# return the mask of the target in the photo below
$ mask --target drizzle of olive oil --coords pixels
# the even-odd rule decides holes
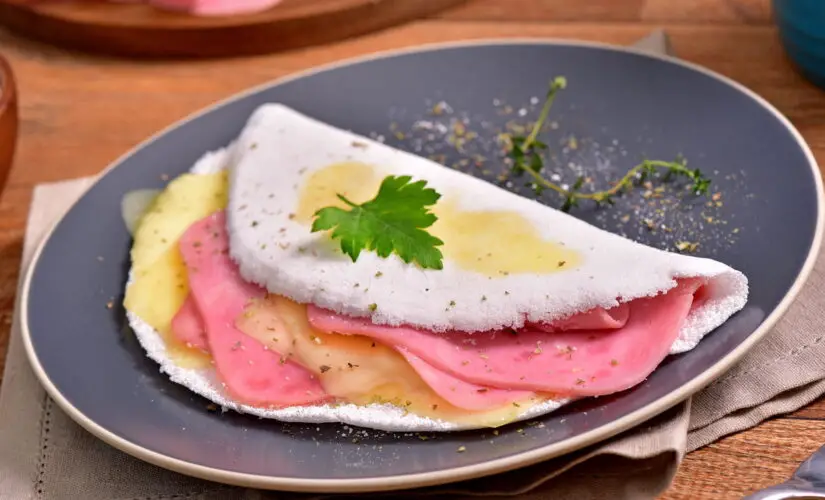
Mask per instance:
[[[296,214],[296,220],[303,223],[310,224],[316,211],[325,207],[332,206],[347,208],[346,204],[338,198],[338,194],[342,195],[354,203],[364,203],[376,195],[381,179],[370,165],[358,162],[346,162],[331,165],[311,174],[302,189]]]
[[[494,211],[470,211],[461,209],[456,197],[443,193],[444,197],[432,208],[438,219],[429,231],[445,243],[440,248],[446,259],[464,269],[493,277],[500,277],[519,273],[544,274],[573,269],[581,263],[580,254],[558,243],[545,240],[531,222],[517,212],[504,210]],[[362,203],[374,197],[382,179],[372,166],[363,163],[350,162],[330,165],[313,173],[302,188],[296,219],[307,224],[311,223],[314,213],[321,208],[328,206],[347,207],[336,195],[341,194],[354,203]]]
[[[489,276],[498,277],[521,273],[546,274],[577,267],[581,259],[578,253],[557,243],[545,240],[529,220],[514,211],[462,211],[454,200],[444,200],[433,208],[438,219],[429,231],[444,242],[442,249],[445,258],[457,264],[462,268]]]

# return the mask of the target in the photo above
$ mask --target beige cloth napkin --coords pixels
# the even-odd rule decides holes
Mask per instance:
[[[517,496],[526,499],[577,499],[604,498],[607,491],[612,499],[652,499],[668,487],[685,452],[691,451],[723,436],[753,426],[768,417],[797,409],[825,393],[825,338],[819,326],[825,309],[825,259],[821,258],[803,292],[774,330],[731,371],[699,394],[640,427],[600,445],[532,467],[484,479],[394,495],[461,498]],[[15,316],[0,398],[0,499],[106,500],[317,499],[331,496],[263,492],[225,486],[193,479],[146,464],[106,445],[75,424],[49,399],[33,374],[23,352],[18,320]],[[56,218],[92,183],[91,178],[38,186],[34,193],[24,246],[23,267],[27,266],[33,250]]]

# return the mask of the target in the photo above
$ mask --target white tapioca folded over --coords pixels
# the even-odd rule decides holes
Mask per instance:
[[[257,109],[230,148],[210,157],[195,167],[218,166],[205,174],[188,174],[174,181],[146,217],[136,231],[131,290],[127,290],[127,309],[145,348],[172,378],[222,405],[262,416],[291,421],[339,421],[389,430],[445,430],[499,425],[553,410],[567,400],[622,391],[643,381],[668,354],[687,351],[746,304],[748,289],[745,275],[720,262],[657,250],[601,230],[564,213],[430,161],[314,120],[282,105],[270,104]],[[409,184],[422,181],[439,195],[425,203],[435,223],[422,225],[438,243],[439,266],[423,266],[403,258],[403,252],[361,250],[356,259],[341,250],[349,243],[313,226],[322,208],[349,209],[375,199],[391,175],[399,188],[381,207],[386,219],[365,212],[360,223],[386,224],[387,235],[418,216],[398,210],[399,197],[429,197],[423,189],[403,191],[405,175]],[[211,362],[188,366],[168,353],[194,351]],[[162,312],[148,289],[177,287]],[[398,237],[394,248],[413,244]],[[158,243],[158,229],[167,243]]]

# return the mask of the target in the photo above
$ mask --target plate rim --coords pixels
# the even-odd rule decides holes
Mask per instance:
[[[119,450],[151,464],[189,476],[231,485],[273,490],[321,493],[355,493],[398,490],[431,486],[479,478],[529,466],[604,441],[667,411],[705,387],[722,375],[772,329],[794,301],[809,278],[821,249],[825,230],[825,198],[822,175],[810,147],[796,128],[784,115],[764,98],[737,81],[702,66],[670,55],[655,53],[643,49],[593,41],[530,37],[513,38],[489,38],[431,43],[396,49],[385,50],[341,60],[300,71],[253,86],[197,110],[165,127],[130,149],[108,165],[51,226],[38,244],[26,270],[20,292],[20,317],[21,335],[27,357],[36,376],[48,394],[69,417],[100,440]],[[792,285],[776,307],[753,333],[729,353],[675,391],[609,423],[565,440],[511,456],[471,465],[420,473],[356,479],[303,479],[234,472],[196,464],[151,450],[118,436],[86,416],[60,393],[40,363],[32,343],[28,320],[30,286],[42,253],[57,227],[71,210],[107,175],[140,150],[172,131],[214,110],[264,90],[317,74],[357,64],[417,53],[462,48],[508,45],[536,45],[592,48],[643,56],[690,69],[715,79],[746,95],[769,112],[787,129],[802,151],[812,172],[816,190],[817,216],[814,234],[807,256]]]

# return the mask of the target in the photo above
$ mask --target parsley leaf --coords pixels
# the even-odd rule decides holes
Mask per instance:
[[[395,252],[406,264],[415,261],[420,267],[439,270],[443,268],[443,256],[438,247],[444,243],[424,230],[436,221],[437,217],[427,208],[435,204],[441,195],[431,188],[426,188],[426,181],[411,182],[411,176],[388,176],[382,182],[376,196],[371,200],[359,205],[338,194],[338,198],[349,206],[349,210],[336,207],[326,207],[316,211],[311,232],[333,230],[331,237],[340,240],[341,250],[355,262],[363,250],[375,251],[380,257],[385,258]]]

